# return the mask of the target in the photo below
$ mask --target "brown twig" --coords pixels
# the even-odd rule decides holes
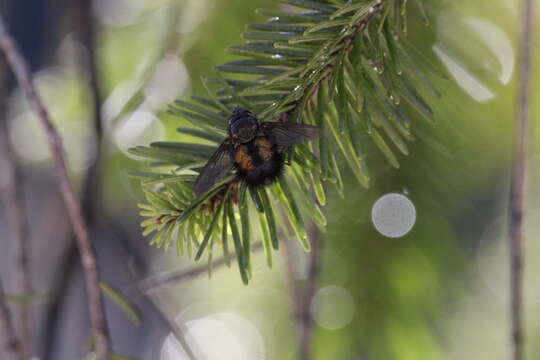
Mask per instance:
[[[8,360],[25,360],[25,359],[21,350],[20,343],[16,335],[16,333],[11,320],[11,315],[7,306],[5,302],[5,298],[3,290],[2,280],[0,278],[0,333],[0,337],[2,349],[7,357],[8,355]]]
[[[208,265],[199,265],[201,266],[194,267],[188,270],[178,270],[154,275],[140,281],[139,286],[140,291],[144,293],[149,293],[160,287],[168,285],[172,283],[184,281],[200,275],[208,271]],[[213,268],[216,269],[221,267],[227,264],[227,260],[225,257],[221,257],[213,262]],[[263,246],[261,242],[258,242],[252,245],[251,250],[252,252],[256,252],[262,250]]]
[[[90,142],[89,147],[91,151],[95,150],[95,159],[85,172],[82,196],[82,207],[85,218],[89,226],[93,226],[95,212],[99,210],[100,169],[103,144],[103,124],[101,108],[102,102],[102,95],[97,64],[96,39],[96,28],[90,1],[84,0],[73,1],[73,25],[76,29],[75,32],[83,47],[79,52],[79,67],[82,77],[86,79],[91,96],[93,119],[94,138]],[[51,300],[44,324],[43,358],[49,360],[52,356],[52,343],[57,333],[57,323],[63,298],[68,288],[68,280],[78,263],[77,250],[73,234],[69,234],[65,247],[61,255],[57,272],[58,276],[52,284]]]
[[[96,43],[97,31],[93,15],[93,11],[91,7],[92,2],[87,0],[77,0],[74,4],[74,24],[77,28],[78,37],[84,48],[83,54],[81,54],[81,69],[87,72],[87,77],[88,83],[92,96],[92,103],[94,119],[94,131],[98,140],[101,140],[103,132],[103,125],[101,111],[102,99],[102,95],[100,83],[100,77],[97,64],[98,60],[96,48]]]
[[[76,251],[76,246],[73,246],[74,241],[71,241],[72,233],[70,232],[67,241],[70,241],[69,245],[64,248],[59,256],[56,268],[54,270],[57,275],[50,286],[49,299],[45,313],[45,318],[40,333],[44,337],[40,346],[40,352],[42,359],[47,360],[53,359],[53,346],[54,340],[58,331],[58,323],[63,305],[64,298],[70,287],[71,279],[74,274],[73,270],[78,262],[78,257]]]
[[[65,203],[69,218],[75,232],[85,274],[86,284],[89,300],[91,321],[96,349],[96,355],[99,360],[109,360],[111,355],[111,347],[103,300],[99,285],[99,277],[95,252],[89,236],[81,204],[75,193],[69,178],[64,155],[62,141],[35,89],[28,66],[18,50],[12,37],[8,34],[2,17],[0,17],[0,46],[19,83],[25,94],[30,105],[36,113],[45,130],[53,156],[61,194]]]
[[[135,278],[135,282],[140,286],[137,286],[137,292],[148,301],[158,316],[158,320],[160,320],[175,337],[184,350],[187,356],[191,360],[197,360],[197,359],[191,345],[187,342],[186,333],[182,325],[180,325],[173,319],[171,319],[161,307],[158,302],[150,292],[143,285],[144,281],[139,279],[141,278],[139,269],[136,266],[131,268],[133,277]]]
[[[98,69],[98,58],[96,46],[97,29],[91,6],[92,1],[84,0],[78,0],[74,2],[73,21],[77,36],[84,48],[79,53],[79,70],[86,79],[91,96],[93,120],[95,143],[90,143],[90,150],[95,149],[96,156],[94,161],[85,174],[85,181],[82,200],[84,213],[88,222],[92,224],[94,211],[99,210],[99,201],[94,198],[98,197],[99,200],[100,176],[100,169],[103,145],[103,121],[101,108],[102,106],[102,95],[100,77]]]
[[[321,246],[320,233],[318,229],[313,227],[310,238],[311,242],[311,249],[308,259],[308,268],[307,277],[303,288],[297,279],[296,281],[294,264],[296,261],[296,253],[292,247],[291,241],[285,241],[285,254],[287,258],[289,281],[292,295],[294,299],[294,315],[297,330],[299,358],[301,360],[312,360],[312,340],[313,320],[310,311],[311,302],[315,293],[320,271],[320,263],[321,259],[320,252]]]
[[[8,185],[4,194],[5,198],[6,212],[10,222],[13,233],[13,242],[15,250],[14,261],[14,271],[16,286],[16,290],[19,294],[28,295],[33,292],[32,287],[30,265],[29,266],[30,250],[30,234],[27,214],[24,203],[24,185],[22,172],[14,152],[12,144],[9,138],[9,129],[5,98],[6,100],[5,82],[0,85],[0,152],[4,155],[6,162],[6,167],[5,171],[8,178]],[[32,348],[31,319],[31,304],[28,302],[24,302],[19,306],[18,321],[20,328],[21,351],[25,359],[30,359]],[[5,74],[4,69],[2,69],[2,74]]]
[[[524,199],[526,172],[526,166],[529,138],[530,101],[532,52],[533,22],[534,11],[533,0],[524,0],[522,9],[523,15],[520,47],[520,74],[518,80],[518,91],[515,136],[515,145],[510,195],[509,228],[510,254],[511,280],[511,308],[513,360],[523,360],[523,311],[522,307],[523,291],[523,233]]]
[[[173,319],[171,320],[169,316],[164,312],[158,304],[158,301],[154,300],[151,294],[145,293],[141,291],[141,295],[152,305],[158,316],[160,321],[164,323],[174,336],[179,343],[186,354],[189,360],[198,360],[192,348],[192,344],[189,344],[186,337],[186,330]]]

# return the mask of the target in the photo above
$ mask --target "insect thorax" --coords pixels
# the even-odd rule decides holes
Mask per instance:
[[[254,139],[257,134],[259,130],[259,122],[256,117],[254,117],[252,113],[247,110],[237,107],[233,112],[233,114],[229,120],[229,135],[236,141],[240,143],[245,143],[250,141]]]

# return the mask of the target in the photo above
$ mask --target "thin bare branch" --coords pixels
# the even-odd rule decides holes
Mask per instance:
[[[97,64],[98,60],[96,48],[97,29],[95,23],[91,6],[93,2],[86,0],[77,0],[74,4],[74,24],[77,28],[78,37],[82,44],[85,50],[81,55],[81,69],[86,72],[88,83],[92,96],[92,102],[94,121],[94,131],[99,142],[102,139],[103,131],[103,125],[101,112],[102,100],[100,77]]]
[[[109,360],[111,356],[111,347],[103,300],[99,285],[99,277],[95,252],[89,236],[81,204],[69,179],[62,142],[60,137],[35,89],[28,66],[18,50],[14,41],[7,31],[2,17],[0,17],[0,47],[5,54],[6,58],[27,98],[30,105],[36,113],[45,130],[53,156],[61,194],[65,203],[68,214],[76,236],[85,275],[90,308],[90,314],[96,348],[96,352],[98,360]]]
[[[23,360],[25,359],[22,353],[19,340],[18,339],[11,319],[11,315],[5,301],[2,282],[0,278],[0,334],[0,338],[2,349],[7,357],[8,356],[7,360]]]
[[[145,293],[141,291],[141,295],[147,299],[152,305],[159,317],[159,320],[164,323],[174,336],[179,343],[186,354],[189,360],[198,360],[194,353],[191,345],[187,342],[185,329],[173,319],[171,320],[170,318],[161,308],[158,301],[154,300],[151,294]]]
[[[142,293],[149,293],[161,287],[177,282],[185,281],[198,276],[208,271],[208,266],[205,264],[186,270],[180,270],[172,271],[155,275],[142,280],[139,283],[139,288]],[[217,269],[227,264],[227,261],[225,257],[221,257],[213,262],[213,269]],[[251,248],[252,252],[257,252],[262,250],[263,246],[261,242],[254,243]]]
[[[83,46],[78,53],[79,59],[79,71],[82,77],[86,79],[92,104],[94,136],[90,141],[88,145],[90,151],[95,151],[95,159],[85,172],[82,196],[82,206],[84,215],[89,227],[94,226],[95,215],[99,210],[101,167],[103,140],[103,122],[101,109],[102,103],[102,96],[96,47],[97,31],[90,0],[77,0],[72,3],[72,21],[77,37]],[[57,328],[61,306],[65,294],[68,289],[68,280],[79,262],[76,254],[77,248],[73,234],[69,234],[65,247],[61,254],[56,278],[52,285],[51,300],[44,324],[43,359],[52,359],[53,342],[57,333]]]
[[[27,214],[24,203],[24,181],[22,172],[14,152],[12,144],[9,137],[9,128],[7,116],[6,104],[5,100],[7,96],[4,82],[0,86],[0,152],[4,155],[6,168],[4,170],[8,179],[7,189],[4,193],[6,213],[8,217],[13,233],[13,246],[15,250],[13,269],[16,286],[16,292],[22,295],[28,295],[33,293],[29,261],[31,248],[30,243],[30,234]],[[32,341],[31,326],[31,303],[24,302],[20,305],[17,319],[20,329],[21,350],[25,359],[31,358]],[[4,68],[1,73],[5,73]]]
[[[321,256],[320,254],[321,246],[320,231],[315,227],[313,227],[310,238],[311,242],[311,249],[308,259],[308,267],[307,276],[303,288],[295,276],[295,271],[294,264],[296,261],[296,253],[292,248],[292,241],[284,241],[285,245],[285,254],[287,258],[289,281],[292,295],[294,299],[294,307],[295,321],[297,329],[299,358],[301,360],[312,360],[312,342],[313,320],[310,311],[311,302],[315,293],[319,277]]]
[[[85,181],[82,199],[84,212],[88,222],[92,224],[94,212],[99,211],[99,193],[101,174],[100,168],[102,159],[103,137],[102,98],[100,75],[98,69],[98,57],[96,47],[97,30],[91,6],[91,1],[85,0],[78,0],[73,3],[73,24],[76,29],[77,36],[84,48],[79,53],[79,67],[81,75],[86,78],[87,85],[90,91],[91,96],[94,134],[94,141],[89,144],[90,151],[95,149],[96,156],[94,161],[85,174]]]
[[[72,277],[75,273],[76,265],[78,262],[77,249],[70,237],[74,235],[70,232],[67,240],[69,243],[62,251],[54,271],[57,275],[50,286],[49,296],[49,300],[46,305],[45,316],[40,332],[43,337],[40,346],[40,352],[42,359],[47,360],[53,359],[54,340],[59,330],[59,320],[65,297],[70,287]]]
[[[520,45],[520,74],[518,80],[518,89],[517,108],[515,128],[515,142],[514,159],[511,184],[510,199],[509,237],[510,243],[511,291],[512,349],[513,360],[522,360],[524,356],[523,345],[524,341],[523,326],[523,311],[522,307],[523,291],[523,234],[524,198],[526,174],[526,166],[529,138],[530,98],[531,82],[533,22],[534,11],[533,0],[522,0],[522,29]]]
[[[157,300],[155,295],[144,289],[142,285],[144,281],[141,280],[140,270],[135,263],[134,266],[130,268],[135,281],[140,286],[137,286],[137,293],[147,300],[155,312],[158,316],[158,318],[173,335],[182,347],[190,360],[197,360],[197,359],[191,345],[187,341],[186,336],[186,332],[183,325],[176,322],[174,318],[171,321],[171,317],[167,315],[160,305],[161,302]]]

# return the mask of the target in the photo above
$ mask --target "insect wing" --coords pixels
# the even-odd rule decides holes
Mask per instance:
[[[224,142],[214,153],[208,161],[198,176],[195,186],[195,192],[197,195],[201,195],[213,186],[217,182],[224,178],[233,165],[233,161],[230,144],[229,142]]]
[[[285,146],[290,146],[304,143],[317,138],[320,134],[320,129],[314,126],[305,124],[269,122],[265,122],[261,124],[262,130],[270,139],[274,144]]]

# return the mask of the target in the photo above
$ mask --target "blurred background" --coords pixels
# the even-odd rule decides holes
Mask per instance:
[[[128,148],[158,140],[182,140],[175,128],[189,125],[163,111],[174,99],[204,92],[199,77],[212,75],[212,67],[229,59],[225,47],[240,43],[245,24],[265,21],[255,8],[279,8],[278,2],[267,0],[96,0],[89,2],[60,0],[2,1],[2,12],[31,65],[37,86],[65,142],[70,174],[80,190],[98,254],[101,276],[139,309],[143,320],[137,325],[112,301],[105,302],[116,353],[138,359],[182,360],[188,358],[170,330],[175,323],[186,333],[187,342],[200,359],[227,360],[297,359],[298,348],[292,287],[302,285],[307,276],[308,256],[291,240],[294,261],[287,262],[283,248],[270,270],[261,251],[253,257],[253,281],[244,287],[235,267],[215,266],[210,280],[202,263],[149,246],[141,235],[137,205],[143,198],[136,183],[129,179],[126,172],[146,167],[126,152]],[[433,101],[437,125],[416,121],[417,140],[399,170],[381,170],[371,190],[361,189],[348,173],[345,199],[332,192],[324,212],[329,220],[327,232],[321,235],[321,273],[309,308],[314,320],[313,359],[415,360],[420,359],[507,359],[510,355],[507,214],[520,15],[518,0],[438,0],[426,4],[431,25],[427,26],[414,10],[409,15],[409,37],[428,57],[445,64],[450,80],[433,79],[444,98]],[[21,168],[30,227],[32,287],[32,353],[36,359],[81,359],[86,356],[89,332],[86,297],[80,261],[55,179],[52,161],[41,127],[9,73],[1,72],[1,120]],[[540,148],[534,120],[526,197],[525,292],[526,352],[530,360],[540,355]],[[13,254],[17,251],[9,221],[10,203],[4,202],[0,208],[0,271],[7,296],[18,294]],[[203,267],[157,288],[141,281],[173,270],[180,272]],[[6,158],[0,155],[0,193],[9,191]],[[539,72],[535,71],[532,118],[539,119]],[[95,107],[102,117],[103,130],[94,131]],[[93,39],[88,39],[87,13],[94,17]],[[96,104],[91,92],[93,79],[97,79],[100,96]],[[88,60],[95,58],[97,74],[88,73]],[[8,303],[16,315],[19,303],[15,300]],[[537,35],[534,48],[540,46]]]

